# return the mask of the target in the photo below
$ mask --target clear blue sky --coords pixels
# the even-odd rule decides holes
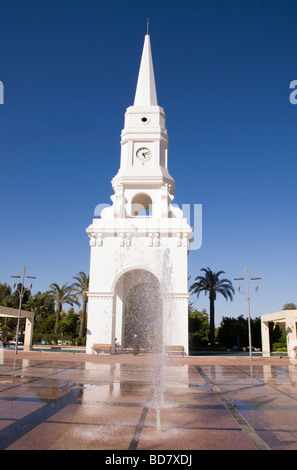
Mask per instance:
[[[95,205],[109,202],[112,191],[110,181],[117,172],[120,160],[120,133],[123,127],[125,109],[133,103],[146,25],[146,17],[150,18],[150,32],[159,105],[165,109],[169,139],[169,169],[176,182],[176,204],[203,204],[203,243],[200,250],[189,252],[189,273],[193,281],[203,267],[224,271],[229,279],[242,275],[248,266],[251,276],[261,276],[259,291],[251,300],[252,317],[279,310],[286,302],[297,302],[297,276],[296,237],[297,233],[296,198],[297,151],[296,142],[297,108],[289,102],[289,83],[297,78],[297,0],[124,0],[0,0],[0,79],[4,85],[4,105],[0,105],[1,207],[0,252],[0,282],[12,283],[11,277],[27,265],[28,273],[37,276],[33,291],[46,290],[51,282],[71,283],[73,275],[82,270],[88,273],[90,250],[85,228],[91,223]],[[233,302],[218,298],[216,304],[216,325],[223,316],[237,316],[247,311],[245,297],[237,294]],[[203,295],[196,304],[198,308],[208,308],[208,299]]]

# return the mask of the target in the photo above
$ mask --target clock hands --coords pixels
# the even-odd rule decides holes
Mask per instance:
[[[140,148],[136,153],[136,157],[140,159],[139,160],[143,161],[148,160],[151,156],[151,150],[146,148]]]

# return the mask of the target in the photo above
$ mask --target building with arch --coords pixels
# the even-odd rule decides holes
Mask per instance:
[[[261,324],[262,346],[262,353],[264,357],[269,357],[271,352],[270,349],[269,323],[285,323],[286,333],[287,350],[289,358],[295,358],[296,356],[297,345],[296,330],[297,314],[297,310],[282,310],[277,312],[265,314],[261,316]]]
[[[2,306],[0,306],[0,317],[9,318],[18,318],[18,315],[22,319],[26,319],[25,323],[24,340],[24,350],[29,351],[32,346],[33,331],[34,323],[34,312],[32,312],[21,310],[19,315],[19,309]]]
[[[121,158],[119,172],[111,181],[114,193],[111,197],[113,205],[103,208],[100,218],[94,218],[92,224],[86,229],[90,239],[91,252],[90,263],[90,278],[88,298],[87,354],[94,352],[93,344],[111,345],[111,352],[115,352],[115,339],[122,347],[127,346],[132,332],[137,333],[150,348],[154,350],[169,346],[183,346],[185,352],[188,353],[188,269],[187,260],[192,231],[181,209],[174,202],[175,182],[168,170],[168,139],[164,109],[158,105],[151,50],[150,37],[147,33],[144,43],[134,103],[126,109],[124,128],[121,134]]]

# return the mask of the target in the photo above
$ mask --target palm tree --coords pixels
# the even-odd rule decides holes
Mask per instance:
[[[229,297],[231,301],[233,299],[234,289],[230,280],[226,279],[219,279],[219,276],[224,273],[224,271],[214,272],[209,268],[203,268],[200,270],[205,272],[205,276],[197,276],[193,284],[190,289],[192,294],[197,294],[197,299],[202,291],[205,291],[205,296],[207,292],[209,293],[210,307],[210,342],[212,346],[214,344],[215,328],[215,310],[214,303],[216,299],[216,294],[219,293],[223,295],[227,301]]]
[[[49,286],[51,291],[49,291],[56,303],[56,311],[55,309],[56,316],[56,320],[55,325],[54,334],[57,334],[58,326],[58,322],[59,322],[63,304],[65,303],[69,304],[73,307],[73,304],[79,305],[79,303],[76,299],[72,286],[67,286],[67,283],[60,287],[57,283],[54,283]]]
[[[81,320],[80,327],[79,336],[82,337],[84,336],[84,332],[85,322],[86,312],[88,299],[87,294],[89,287],[89,276],[87,276],[84,272],[80,272],[75,276],[72,277],[78,282],[72,284],[72,288],[76,291],[77,295],[81,296],[83,302],[81,316]]]

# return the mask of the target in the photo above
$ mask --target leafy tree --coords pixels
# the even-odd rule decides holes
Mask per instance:
[[[3,325],[1,328],[1,340],[4,342],[2,343],[6,343],[8,336],[8,334],[10,330],[8,326],[7,325]]]
[[[67,313],[67,315],[61,315],[61,319],[59,323],[58,329],[60,333],[63,333],[63,337],[64,339],[66,335],[67,336],[71,338],[76,337],[78,333],[77,331],[79,322],[79,314],[75,313],[73,308],[70,308]]]
[[[18,302],[16,306],[15,299],[12,295],[12,288],[8,285],[6,283],[2,284],[1,282],[0,287],[0,305],[7,307],[14,308],[18,308]],[[3,337],[5,341],[7,340],[7,336],[11,331],[15,329],[16,325],[16,319],[14,318],[1,318],[0,320],[1,324],[6,326],[5,327]],[[2,326],[2,330],[3,330],[3,326]]]
[[[233,300],[234,289],[230,280],[226,279],[219,279],[219,276],[224,273],[224,271],[214,272],[209,268],[202,268],[201,270],[206,274],[203,276],[196,276],[195,281],[191,287],[191,293],[197,294],[197,299],[201,292],[209,293],[210,307],[210,342],[212,346],[214,344],[215,334],[215,302],[217,293],[222,294],[226,300]]]
[[[8,286],[5,282],[4,284],[0,283],[0,305],[5,305],[5,299],[8,299],[6,298],[11,296],[11,294],[12,290],[10,286]]]
[[[262,349],[262,343],[261,324],[261,317],[257,317],[253,319],[251,319],[252,340],[252,346],[258,348]]]
[[[34,335],[39,333],[43,335],[48,334],[53,334],[54,329],[56,320],[56,316],[55,313],[50,315],[49,315],[41,321],[38,322],[34,324]]]
[[[23,285],[19,282],[16,286],[15,283],[13,286],[15,289],[13,293],[12,292],[11,297],[15,306],[14,308],[19,308],[20,294],[22,286]],[[31,285],[29,289],[24,286],[23,290],[22,305],[22,310],[29,310],[28,304],[30,300],[31,296]]]
[[[284,347],[286,347],[287,343],[286,332],[286,327],[285,323],[269,322],[269,334],[270,346],[271,350],[274,350],[274,344],[280,344]]]
[[[247,346],[249,342],[248,333],[248,319],[241,315],[237,318],[223,317],[220,326],[218,330],[218,340],[220,344],[228,348],[235,346],[239,349]],[[261,348],[261,318],[251,319],[252,343],[252,347]]]
[[[29,299],[28,304],[29,309],[35,313],[35,317],[34,322],[36,323],[41,322],[49,316],[55,313],[55,301],[51,293],[47,291],[43,293],[39,291]]]
[[[6,284],[0,284],[0,304],[7,307],[12,308],[19,308],[20,293],[22,284],[20,283],[13,285],[14,291],[12,291],[12,288]],[[29,301],[31,296],[31,291],[27,288],[25,286],[23,290],[22,307],[23,310],[29,310],[27,305]]]
[[[78,282],[72,283],[72,287],[77,294],[78,296],[82,297],[82,305],[81,316],[80,327],[79,336],[82,337],[84,336],[85,322],[87,306],[88,299],[87,294],[89,287],[89,276],[87,276],[84,272],[80,272],[75,276],[72,277]]]
[[[297,305],[293,303],[288,303],[284,305],[282,310],[297,310]]]
[[[208,341],[209,333],[209,327],[208,316],[204,308],[201,312],[197,310],[190,306],[189,311],[189,347],[191,351],[192,351],[200,347],[206,346]]]
[[[74,304],[79,305],[79,303],[76,299],[72,286],[67,286],[67,283],[60,287],[57,283],[54,283],[49,286],[50,288],[50,293],[56,304],[56,311],[55,309],[56,318],[54,332],[56,336],[58,329],[58,325],[63,304],[66,303],[72,306]]]
[[[218,335],[218,342],[228,348],[231,348],[236,345],[238,349],[248,344],[248,324],[247,319],[244,318],[242,314],[237,318],[223,317],[219,328]]]

